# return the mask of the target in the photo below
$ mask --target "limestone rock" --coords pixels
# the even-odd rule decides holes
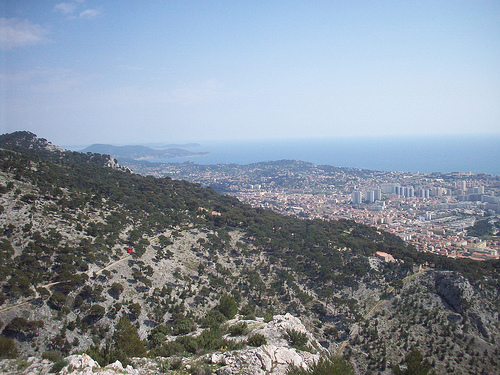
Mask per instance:
[[[461,314],[466,310],[467,305],[471,300],[474,294],[474,290],[469,281],[462,276],[451,272],[443,272],[436,275],[435,282],[435,287],[437,292],[443,299],[447,303],[457,312]]]
[[[454,272],[438,272],[435,278],[435,288],[439,296],[457,313],[464,319],[467,319],[477,331],[480,334],[487,340],[491,339],[491,331],[490,327],[494,327],[497,321],[497,313],[486,306],[482,304],[478,304],[475,295],[478,293],[470,283],[470,282],[461,275]],[[460,320],[457,316],[451,315],[447,318],[451,321],[458,321]]]
[[[119,360],[118,360],[113,363],[106,366],[105,368],[117,371],[124,371],[124,370],[123,366]]]
[[[320,348],[316,340],[307,330],[300,320],[290,314],[284,315],[276,315],[268,324],[264,323],[256,328],[250,333],[259,333],[265,335],[268,344],[257,348],[241,350],[233,352],[213,353],[210,358],[212,363],[223,365],[218,371],[217,374],[256,374],[270,374],[274,375],[285,374],[288,367],[292,365],[306,368],[319,359],[319,355],[301,351],[291,348],[286,330],[295,330],[306,334],[312,347]]]
[[[81,355],[72,355],[66,358],[68,365],[63,368],[59,373],[62,375],[71,374],[92,374],[94,368],[98,369],[101,366],[89,356],[86,354]]]

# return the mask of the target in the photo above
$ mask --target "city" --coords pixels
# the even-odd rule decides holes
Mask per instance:
[[[455,173],[435,173],[429,174],[398,172],[384,172],[326,166],[317,166],[306,162],[284,160],[280,161],[241,165],[199,165],[191,163],[175,164],[163,164],[145,163],[127,165],[137,173],[186,180],[214,188],[219,192],[231,195],[255,207],[267,208],[288,215],[307,219],[320,218],[330,220],[343,218],[374,226],[398,235],[404,240],[414,245],[417,249],[456,258],[465,257],[478,260],[499,259],[500,245],[498,234],[500,227],[500,176],[487,174]]]

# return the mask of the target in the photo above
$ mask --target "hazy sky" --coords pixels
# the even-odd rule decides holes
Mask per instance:
[[[469,133],[500,133],[500,0],[438,1],[186,1],[78,1],[2,0],[0,6],[0,133],[29,130],[60,145],[108,143],[173,142],[240,139],[304,138],[362,135]]]

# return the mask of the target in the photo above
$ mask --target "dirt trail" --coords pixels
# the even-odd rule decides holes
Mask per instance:
[[[35,287],[35,297],[29,299],[23,302],[19,303],[9,306],[1,308],[0,309],[0,313],[2,313],[10,310],[27,304],[39,297]],[[105,270],[110,268],[119,263],[132,257],[130,256],[132,255],[128,255],[124,257],[107,265],[107,266],[95,272],[95,274],[98,274]],[[54,282],[47,284],[41,285],[38,287],[45,288],[49,288],[52,286],[62,283],[66,282],[64,281],[60,281],[58,282]]]

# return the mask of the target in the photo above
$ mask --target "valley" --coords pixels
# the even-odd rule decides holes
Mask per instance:
[[[500,308],[499,260],[479,262],[469,259],[455,259],[417,251],[412,245],[384,230],[350,220],[299,219],[245,203],[188,181],[137,175],[109,161],[109,156],[54,150],[47,141],[26,132],[0,138],[0,224],[1,228],[0,307],[2,357],[0,371],[7,373],[24,361],[20,373],[32,365],[41,369],[43,359],[67,372],[71,355],[87,354],[103,368],[117,361],[131,372],[150,373],[285,374],[291,364],[310,366],[321,357],[341,355],[356,374],[390,374],[409,366],[405,358],[412,354],[429,364],[428,370],[440,374],[499,373]],[[382,261],[376,252],[390,253],[395,261]]]

